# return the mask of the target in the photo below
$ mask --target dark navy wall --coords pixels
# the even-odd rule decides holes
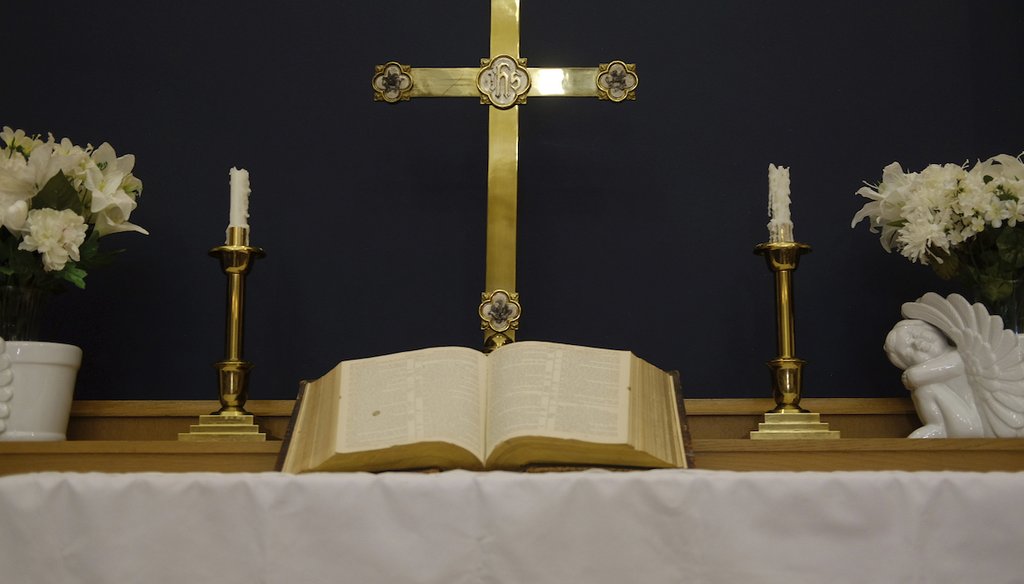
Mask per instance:
[[[618,105],[583,99],[532,99],[521,112],[519,289],[526,307],[520,337],[631,349],[662,368],[681,370],[688,397],[768,397],[767,360],[776,356],[772,275],[751,248],[766,239],[767,164],[791,166],[795,233],[814,248],[796,273],[797,356],[806,359],[804,396],[891,396],[904,392],[880,348],[904,301],[951,288],[924,268],[883,252],[874,234],[848,225],[863,201],[853,193],[894,160],[916,171],[931,162],[962,162],[1024,151],[1024,5],[1019,2],[794,1],[766,3],[581,0],[523,0],[522,51],[532,66],[591,66],[614,58],[639,63],[639,101]],[[47,337],[84,347],[79,399],[213,399],[217,393],[214,363],[223,357],[225,278],[207,251],[222,242],[228,214],[228,169],[235,165],[250,170],[252,241],[268,251],[249,278],[246,358],[254,362],[251,399],[291,398],[300,379],[317,377],[342,360],[441,344],[480,345],[475,311],[483,285],[487,110],[472,100],[425,99],[392,106],[371,101],[372,65],[393,59],[420,66],[472,66],[488,53],[488,2],[445,0],[426,2],[163,2],[99,0],[7,3],[0,9],[4,55],[0,87],[0,124],[95,144],[109,140],[120,153],[134,153],[144,192],[134,219],[152,235],[116,234],[106,243],[128,249],[112,268],[89,275],[88,289],[54,299]]]

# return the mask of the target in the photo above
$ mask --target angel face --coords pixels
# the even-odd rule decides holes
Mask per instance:
[[[944,335],[936,327],[919,320],[903,320],[896,324],[887,336],[884,348],[891,362],[896,366],[904,370],[912,366],[917,365],[949,352],[952,348]]]

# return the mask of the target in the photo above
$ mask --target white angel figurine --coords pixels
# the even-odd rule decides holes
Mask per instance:
[[[972,305],[960,295],[953,294],[946,298],[929,292],[917,301],[905,303],[901,311],[908,320],[899,321],[887,336],[885,350],[891,362],[904,371],[902,381],[911,394],[923,426],[912,433],[910,438],[1024,437],[1024,349],[1013,332],[1004,329],[1001,317],[990,315],[981,303]]]

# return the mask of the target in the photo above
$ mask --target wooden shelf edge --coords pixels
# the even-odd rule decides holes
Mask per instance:
[[[887,415],[916,413],[912,400],[908,398],[805,398],[800,401],[801,406],[813,412],[824,414],[878,414]],[[776,406],[771,398],[742,398],[738,399],[684,399],[688,415],[761,415]]]
[[[694,450],[700,452],[829,452],[833,453],[877,451],[892,452],[956,452],[964,454],[974,451],[989,451],[1016,452],[1024,456],[1024,439],[919,439],[897,438],[858,438],[831,440],[796,439],[792,440],[710,439],[698,439],[693,439]]]
[[[210,443],[167,441],[77,441],[55,442],[0,442],[0,475],[40,472],[95,472],[116,473],[139,472],[262,472],[274,470],[282,442],[277,441],[241,443],[234,442]]]
[[[280,450],[282,442],[277,440],[271,440],[263,442],[195,442],[171,440],[128,440],[80,441],[35,442],[0,442],[0,456],[15,455],[79,454],[100,455],[139,454],[188,454],[193,455],[249,453],[276,453]]]
[[[979,439],[915,440],[900,438],[864,438],[866,439],[757,441],[746,439],[693,439],[695,467],[699,469],[743,471],[870,471],[891,470],[914,471],[1024,471],[1024,439]],[[273,471],[282,442],[277,441],[246,443],[201,443],[164,440],[151,441],[0,442],[0,475],[48,471],[85,472],[263,472]]]
[[[1013,472],[1024,471],[1024,439],[950,439],[860,438],[832,440],[765,440],[733,439],[693,439],[693,450],[697,468],[716,470],[757,471],[959,471],[978,472],[1001,471]]]
[[[219,408],[218,400],[78,400],[73,403],[71,417],[185,417],[211,413]],[[910,398],[806,398],[801,401],[801,405],[814,412],[825,414],[915,414],[915,409]],[[760,415],[774,406],[774,402],[768,398],[742,398],[738,399],[684,399],[688,415],[734,415],[739,416]],[[245,407],[256,416],[291,416],[294,400],[248,400]]]
[[[71,417],[188,417],[209,414],[219,409],[221,404],[216,400],[77,400],[72,404]],[[250,400],[244,405],[247,410],[257,416],[291,416],[294,400]]]

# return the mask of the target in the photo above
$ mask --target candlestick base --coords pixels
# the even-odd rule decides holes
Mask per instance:
[[[218,371],[219,387],[219,395],[221,407],[214,415],[221,415],[225,416],[232,415],[236,416],[249,415],[250,413],[243,408],[248,396],[248,373],[252,366],[250,362],[239,360],[226,360],[213,364]]]
[[[771,374],[771,385],[776,406],[770,411],[774,413],[806,413],[807,411],[798,405],[801,398],[802,376],[802,369],[806,362],[798,358],[786,357],[779,357],[767,363]]]
[[[259,431],[259,427],[254,422],[254,416],[230,414],[215,414],[199,416],[199,424],[190,426],[190,433],[178,433],[178,439],[182,441],[203,442],[225,441],[238,442],[247,442],[266,441],[266,434]]]
[[[762,440],[767,439],[840,439],[840,432],[830,430],[828,423],[820,421],[819,413],[803,412],[767,412],[765,416],[765,421],[760,423],[758,430],[750,432],[750,438]]]

